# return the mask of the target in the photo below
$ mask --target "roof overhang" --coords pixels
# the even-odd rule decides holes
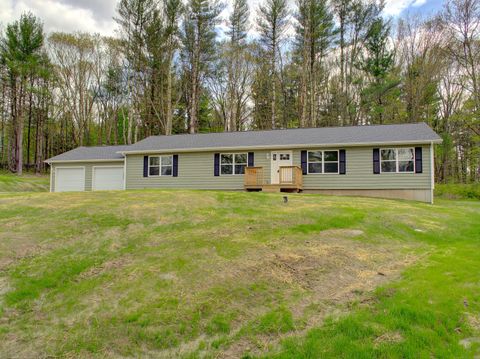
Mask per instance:
[[[63,163],[71,163],[90,162],[124,162],[124,161],[123,157],[122,159],[95,159],[75,160],[49,160],[43,161],[48,164]]]
[[[441,138],[434,140],[408,141],[393,141],[383,142],[361,143],[342,143],[320,144],[302,144],[255,146],[234,146],[212,147],[190,148],[178,148],[151,150],[118,151],[117,153],[124,155],[139,154],[146,154],[169,153],[202,152],[225,151],[254,150],[288,149],[317,148],[346,147],[366,147],[379,146],[402,145],[408,146],[409,145],[426,145],[443,143]]]

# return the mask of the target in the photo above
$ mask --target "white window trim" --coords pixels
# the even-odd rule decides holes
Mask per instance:
[[[173,155],[150,155],[152,156],[148,156],[148,177],[161,177],[163,176],[168,177],[172,177],[173,175]],[[172,174],[170,175],[162,175],[161,167],[172,167]],[[157,166],[151,166],[150,163],[150,159],[151,157],[155,157],[159,158],[159,165]],[[167,165],[163,166],[162,163],[162,157],[170,157],[171,159],[171,165]],[[150,168],[152,167],[159,167],[159,174],[157,175],[150,175]]]
[[[410,174],[415,173],[416,167],[415,148],[413,147],[389,147],[387,148],[380,148],[379,158],[380,172],[380,173],[391,174]],[[412,150],[413,154],[413,170],[411,171],[399,171],[399,165],[398,150],[401,149],[408,149]],[[395,152],[395,160],[396,168],[395,172],[386,172],[382,171],[382,162],[394,162],[394,160],[382,160],[382,150],[394,150]]]
[[[340,173],[340,157],[339,150],[329,149],[325,149],[327,150],[307,150],[307,174],[316,175],[336,175]],[[321,152],[322,154],[322,161],[320,162],[310,162],[309,160],[309,152]],[[320,173],[314,172],[310,172],[309,167],[309,163],[321,163],[322,165],[322,172]],[[324,152],[337,152],[337,161],[325,161],[324,158]],[[330,163],[337,163],[337,172],[331,172],[325,173],[325,162]]]
[[[241,152],[237,153],[220,153],[219,164],[219,175],[222,176],[242,176],[245,174],[236,174],[235,171],[235,167],[237,164],[235,161],[235,155],[242,155],[242,154],[246,155],[246,162],[244,163],[240,163],[240,165],[245,165],[245,167],[248,167],[248,152]],[[233,169],[232,174],[222,174],[222,156],[224,155],[232,155],[232,163],[230,164],[223,164],[225,165],[229,165],[233,166]]]

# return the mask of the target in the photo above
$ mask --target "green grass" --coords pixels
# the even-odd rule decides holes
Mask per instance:
[[[435,189],[435,196],[450,199],[471,199],[480,200],[480,183],[475,183],[473,184],[436,184]]]
[[[0,357],[183,357],[187,358],[242,357],[307,358],[473,358],[480,349],[480,202],[440,200],[434,205],[402,201],[291,194],[287,205],[278,194],[160,190],[86,193],[0,193]],[[460,344],[463,339],[472,343],[468,348]]]
[[[0,171],[0,192],[45,192],[49,190],[49,177],[46,175],[37,175],[28,173],[21,176],[7,172]]]

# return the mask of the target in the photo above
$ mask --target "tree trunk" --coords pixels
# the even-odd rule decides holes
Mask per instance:
[[[272,74],[272,78],[271,79],[272,83],[271,106],[271,116],[272,114],[271,121],[271,128],[274,129],[276,128],[276,46],[275,31],[273,31],[272,56],[271,63],[272,71],[271,69]]]
[[[168,56],[167,71],[167,83],[166,100],[165,98],[166,104],[166,122],[165,135],[171,135],[172,133],[173,122],[172,105],[172,68],[171,70],[172,58],[173,58],[171,50]]]

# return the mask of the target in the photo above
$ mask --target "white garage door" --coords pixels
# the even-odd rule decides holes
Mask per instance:
[[[123,167],[93,167],[93,190],[122,190],[124,183],[124,171]]]
[[[83,191],[85,190],[85,169],[82,167],[74,167],[70,168],[56,168],[55,171],[56,175],[55,180],[55,192]]]

